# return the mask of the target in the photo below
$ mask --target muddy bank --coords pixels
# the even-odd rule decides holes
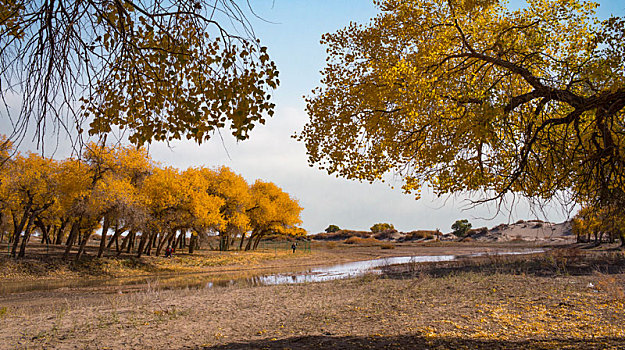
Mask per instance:
[[[96,259],[84,262],[84,266],[74,266],[74,273],[66,273],[65,269],[72,266],[48,266],[49,274],[33,274],[27,268],[16,278],[4,278],[0,283],[0,295],[18,292],[39,291],[62,289],[94,289],[112,292],[139,290],[155,285],[168,289],[240,285],[253,285],[311,282],[359,276],[374,268],[404,262],[416,262],[450,260],[482,254],[508,254],[512,252],[536,252],[545,250],[518,246],[501,246],[457,245],[427,246],[406,244],[392,250],[383,250],[375,246],[364,246],[344,245],[340,247],[319,244],[312,252],[280,253],[268,251],[248,252],[206,252],[193,256],[178,256],[172,259],[153,257],[147,257],[140,261],[121,259]],[[4,263],[15,269],[25,262],[9,260]],[[40,261],[35,260],[27,263],[37,266],[48,263],[45,259]]]

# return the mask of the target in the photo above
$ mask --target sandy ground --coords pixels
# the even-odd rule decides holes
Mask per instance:
[[[553,223],[538,221],[521,221],[513,224],[501,224],[490,229],[484,238],[499,241],[511,241],[515,240],[534,241],[558,242],[575,241],[575,237],[572,233],[571,222]]]
[[[625,292],[625,274],[598,266],[593,273],[557,273],[544,276],[529,268],[520,274],[500,257],[478,266],[478,272],[453,267],[444,274],[432,274],[420,267],[402,274],[309,284],[256,287],[235,287],[204,289],[160,290],[155,287],[132,293],[64,290],[15,294],[0,297],[0,349],[232,349],[351,349],[374,348],[456,349],[460,348],[507,349],[545,348],[620,349],[625,348]],[[540,261],[541,266],[556,271],[580,257],[576,253],[553,255]],[[609,261],[606,267],[620,265]]]

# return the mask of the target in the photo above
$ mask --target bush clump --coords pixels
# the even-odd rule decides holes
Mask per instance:
[[[311,239],[320,240],[334,241],[338,241],[347,239],[351,237],[357,237],[366,238],[370,237],[373,233],[366,231],[339,230],[335,232],[324,232],[314,235],[310,236]]]
[[[394,226],[392,224],[386,223],[377,223],[370,228],[371,232],[376,233],[377,233],[388,230],[394,230]]]
[[[346,245],[347,244],[356,244],[360,245],[369,244],[377,244],[380,242],[379,241],[372,237],[366,238],[364,238],[353,236],[345,240]]]
[[[338,231],[341,230],[339,226],[331,224],[325,230],[326,233],[333,233]]]
[[[471,229],[472,225],[467,219],[463,219],[461,220],[457,220],[451,227],[453,231],[453,234],[459,237],[463,237],[467,235],[469,230]]]
[[[405,234],[404,241],[412,241],[426,239],[432,239],[436,236],[440,234],[440,232],[438,231],[426,230],[415,230],[417,231],[412,231]]]
[[[398,231],[394,229],[388,229],[390,230],[385,230],[374,234],[373,236],[375,239],[382,240],[389,240],[394,238],[394,236]]]

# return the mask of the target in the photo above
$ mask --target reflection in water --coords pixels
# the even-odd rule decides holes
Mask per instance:
[[[0,283],[0,295],[21,292],[39,290],[51,290],[63,288],[103,287],[121,287],[125,290],[132,290],[134,285],[137,290],[148,288],[170,289],[191,288],[204,288],[225,287],[237,285],[248,286],[255,286],[317,282],[357,277],[369,274],[380,274],[384,266],[415,263],[453,261],[462,258],[492,255],[514,255],[544,253],[544,249],[534,249],[511,252],[487,252],[463,255],[412,256],[402,257],[394,257],[346,263],[331,266],[306,269],[292,269],[287,272],[278,273],[274,270],[258,270],[231,272],[172,275],[163,275],[139,278],[98,279],[75,281],[48,281],[25,283]]]
[[[328,267],[314,268],[307,271],[290,274],[274,274],[262,276],[258,276],[258,283],[254,277],[254,285],[271,285],[316,282],[357,277],[367,274],[380,274],[382,270],[380,268],[386,266],[412,263],[435,262],[452,261],[460,258],[484,256],[489,255],[513,255],[541,253],[545,250],[539,249],[512,252],[503,252],[491,254],[485,252],[458,256],[454,255],[422,256],[394,257],[347,263],[332,266]]]

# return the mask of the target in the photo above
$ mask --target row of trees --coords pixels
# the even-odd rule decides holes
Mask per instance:
[[[621,208],[617,206],[597,206],[589,205],[582,208],[572,220],[572,228],[577,237],[577,242],[593,242],[598,245],[606,240],[612,243],[618,239],[621,241],[621,247],[625,247],[625,217],[623,217]]]
[[[298,235],[305,234],[304,230],[295,226],[301,223],[300,214],[302,209],[297,202],[273,183],[258,180],[250,186],[241,176],[224,167],[218,169],[192,168],[183,171],[170,167],[163,167],[152,162],[144,149],[120,146],[110,147],[89,143],[80,160],[71,158],[59,161],[33,154],[9,156],[11,151],[9,142],[1,142],[6,145],[1,151],[4,164],[0,169],[0,241],[10,241],[10,254],[14,257],[23,257],[30,237],[36,232],[40,234],[42,243],[59,245],[65,244],[65,258],[76,248],[76,261],[84,253],[86,244],[97,229],[101,228],[101,237],[97,257],[101,256],[114,245],[117,255],[123,251],[159,255],[166,246],[183,248],[188,243],[190,254],[198,244],[198,236],[219,235],[221,250],[229,250],[239,238],[238,249],[255,249],[262,237],[270,233]]]

